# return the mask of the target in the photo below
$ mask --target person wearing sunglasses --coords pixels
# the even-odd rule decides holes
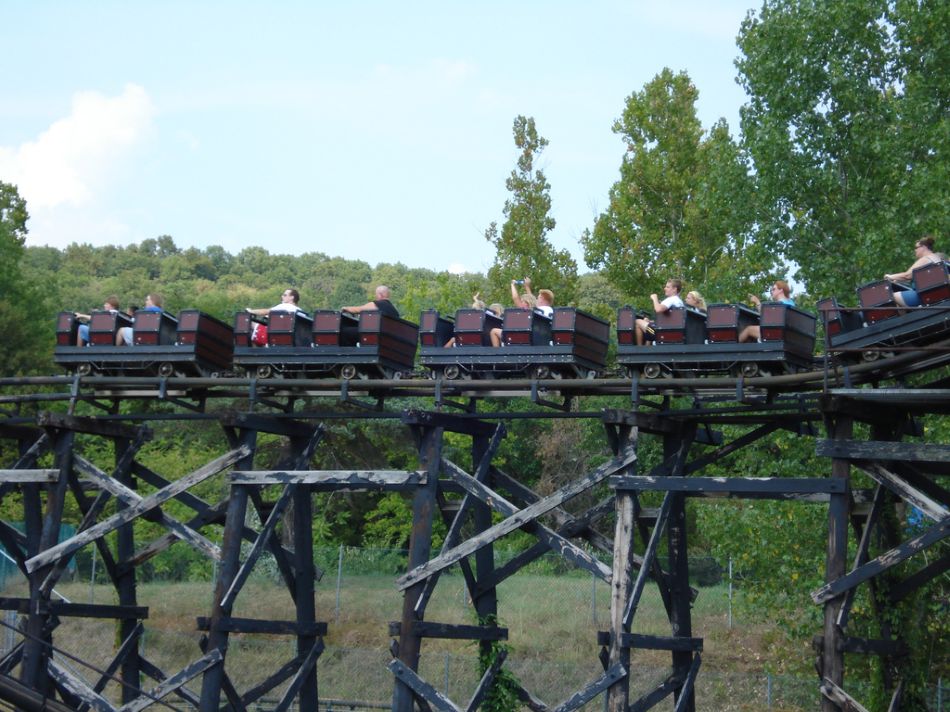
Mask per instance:
[[[891,282],[906,283],[912,280],[914,270],[928,264],[940,262],[944,256],[934,251],[934,237],[927,235],[916,241],[914,247],[915,261],[907,270],[897,273],[884,274],[884,278]],[[914,289],[894,290],[894,300],[900,307],[913,307],[920,306],[921,302],[918,294]]]

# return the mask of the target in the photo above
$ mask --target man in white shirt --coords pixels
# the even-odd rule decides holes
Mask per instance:
[[[684,308],[684,303],[679,296],[682,288],[682,282],[678,279],[672,279],[667,281],[664,287],[665,298],[660,302],[656,293],[650,295],[655,313],[659,314],[668,311],[673,308]],[[636,320],[636,339],[637,345],[644,345],[646,338],[652,339],[653,329],[653,322],[648,319],[642,318]]]

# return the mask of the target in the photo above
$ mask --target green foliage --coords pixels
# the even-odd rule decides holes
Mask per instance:
[[[496,676],[493,684],[484,699],[480,707],[488,712],[512,712],[521,708],[518,692],[520,688],[520,680],[503,664]],[[478,664],[481,676],[494,664],[498,656],[503,651],[507,654],[508,646],[499,641],[491,641],[486,645],[480,645]],[[493,615],[479,616],[478,623],[483,626],[498,626],[497,616]]]
[[[509,290],[510,280],[529,277],[536,288],[548,288],[554,292],[557,304],[569,304],[574,302],[578,266],[567,250],[555,250],[546,236],[556,225],[554,218],[549,215],[551,205],[550,186],[543,172],[535,167],[536,161],[549,142],[538,134],[533,118],[519,116],[514,120],[513,129],[515,145],[521,151],[515,168],[506,181],[506,186],[512,197],[505,201],[503,212],[506,218],[500,232],[496,223],[491,223],[484,236],[496,249],[495,260],[487,275],[492,290],[483,295],[487,303],[495,301],[506,302],[510,299]]]
[[[709,301],[734,301],[773,267],[773,258],[758,247],[754,240],[754,193],[742,153],[732,140],[725,122],[720,120],[705,137],[695,109],[698,91],[686,74],[665,69],[640,91],[627,98],[622,116],[612,128],[623,139],[627,151],[621,163],[619,180],[611,187],[609,208],[597,218],[593,231],[587,231],[581,238],[587,264],[602,269],[607,280],[624,294],[646,297],[644,284],[653,284],[653,292],[669,278],[684,278],[687,289],[699,289]]]
[[[754,161],[761,200],[761,236],[771,249],[794,264],[810,292],[824,296],[851,292],[855,284],[906,268],[912,262],[912,241],[928,231],[946,238],[950,224],[946,208],[950,194],[950,72],[950,10],[944,1],[840,0],[829,1],[767,0],[758,13],[747,16],[738,39],[742,55],[737,61],[740,82],[751,98],[740,114],[745,143]]]
[[[0,360],[7,375],[20,375],[29,373],[34,369],[48,370],[53,339],[52,329],[44,330],[35,328],[34,319],[43,312],[45,294],[36,286],[41,283],[31,281],[23,274],[21,267],[29,217],[25,201],[19,195],[15,186],[0,181],[0,322],[3,326],[3,333],[0,342]]]

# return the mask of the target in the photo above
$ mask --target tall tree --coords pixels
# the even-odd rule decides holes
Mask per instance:
[[[38,314],[42,314],[41,304],[43,295],[35,285],[26,281],[22,276],[20,264],[24,253],[24,245],[28,231],[26,225],[29,217],[25,200],[21,198],[16,187],[0,181],[0,322],[3,326],[3,337],[0,341],[0,363],[4,364],[4,374],[27,374],[49,364],[52,338],[47,331],[39,328],[32,321]]]
[[[555,228],[556,222],[549,214],[551,209],[550,186],[542,170],[536,167],[537,159],[548,144],[547,140],[538,134],[534,119],[518,115],[512,124],[515,146],[521,151],[515,168],[506,181],[506,187],[512,196],[505,202],[503,213],[506,219],[499,234],[497,223],[493,222],[485,232],[486,239],[494,245],[496,252],[495,260],[488,273],[488,281],[494,288],[494,296],[507,299],[509,280],[529,276],[536,288],[549,288],[553,290],[558,304],[566,304],[574,301],[578,266],[567,250],[556,250],[547,238],[548,233]]]
[[[731,301],[772,267],[772,259],[752,241],[754,194],[742,154],[731,138],[725,120],[720,120],[706,136],[694,109],[699,93],[685,72],[675,74],[667,67],[640,91],[627,98],[622,116],[613,124],[613,132],[621,136],[627,149],[621,164],[619,180],[610,188],[608,209],[597,218],[594,228],[581,237],[587,264],[603,270],[610,282],[625,293],[641,295],[654,291],[669,278],[678,277],[720,299]]]
[[[950,215],[947,210],[950,187],[950,5],[937,0],[766,0],[761,10],[745,19],[738,40],[742,55],[737,61],[740,82],[751,98],[740,112],[744,139],[754,163],[764,208],[760,218],[763,232],[772,247],[799,267],[799,276],[814,294],[845,294],[861,283],[904,268],[913,261],[912,241],[927,231],[944,238],[950,236]]]

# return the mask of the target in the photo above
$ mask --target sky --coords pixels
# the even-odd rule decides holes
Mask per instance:
[[[169,234],[181,248],[219,245],[234,254],[254,245],[282,255],[315,252],[376,264],[390,262],[439,270],[485,272],[495,256],[483,233],[491,222],[504,222],[505,182],[518,160],[511,129],[516,115],[534,117],[539,133],[550,142],[537,163],[548,179],[556,228],[547,236],[557,249],[568,249],[586,272],[578,239],[606,207],[610,186],[617,180],[624,147],[611,128],[627,100],[665,67],[688,74],[700,92],[696,110],[705,130],[724,117],[735,136],[744,93],[736,81],[736,35],[753,0],[508,0],[241,2],[8,0],[3,6],[0,40],[8,60],[0,79],[0,181],[16,184],[30,211],[28,245],[128,244]]]

